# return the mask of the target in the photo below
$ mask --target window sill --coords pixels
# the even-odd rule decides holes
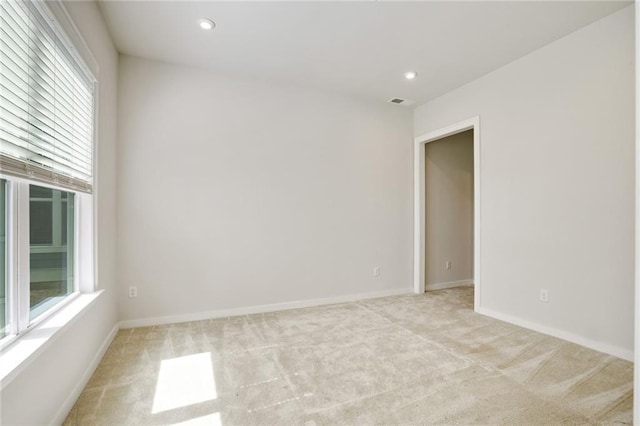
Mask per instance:
[[[88,308],[102,294],[103,290],[81,294],[51,316],[18,338],[0,353],[0,389],[4,388],[23,370],[32,362],[50,345],[59,337],[66,328],[81,318]]]

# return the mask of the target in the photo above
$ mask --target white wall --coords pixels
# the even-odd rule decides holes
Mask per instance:
[[[425,283],[427,290],[448,283],[472,281],[473,275],[473,200],[474,176],[473,129],[425,144],[425,218],[426,222],[425,233]],[[446,269],[447,261],[451,262],[450,269]]]
[[[99,287],[106,291],[84,314],[81,319],[62,331],[60,336],[3,389],[0,396],[0,425],[32,425],[47,424],[62,420],[85,384],[82,379],[117,321],[117,311],[115,301],[115,179],[117,68],[118,58],[95,2],[67,2],[65,6],[81,33],[99,65],[99,85],[97,165],[96,188],[98,208],[98,259]]]
[[[204,71],[124,56],[120,60],[119,110],[118,195],[120,314],[123,320],[150,318],[399,289],[411,291],[412,153],[411,112],[395,105],[372,104],[335,95],[289,87],[274,87],[258,82],[220,76]],[[126,287],[138,286],[138,298],[127,298]],[[381,277],[372,277],[373,266],[381,267]]]
[[[454,91],[416,109],[414,117],[414,135],[420,135],[476,115],[480,115],[481,191],[481,283],[480,306],[484,312],[536,327],[629,358],[633,350],[634,276],[634,13],[632,5]],[[550,303],[538,302],[540,288],[549,289]]]

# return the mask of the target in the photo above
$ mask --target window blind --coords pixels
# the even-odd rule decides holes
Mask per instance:
[[[43,1],[1,0],[0,5],[0,172],[27,178],[87,192],[92,192],[93,166],[94,99],[95,79]]]

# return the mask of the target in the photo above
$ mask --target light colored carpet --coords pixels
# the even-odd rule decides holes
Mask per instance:
[[[599,424],[632,423],[632,363],[473,313],[473,289],[459,288],[418,295],[397,296],[344,304],[120,331],[66,420],[65,425],[126,425],[149,424],[229,425],[452,424]]]

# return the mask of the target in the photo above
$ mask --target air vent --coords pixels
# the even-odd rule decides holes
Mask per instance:
[[[405,100],[403,99],[397,98],[393,98],[388,101],[395,104],[401,104],[405,102]]]

